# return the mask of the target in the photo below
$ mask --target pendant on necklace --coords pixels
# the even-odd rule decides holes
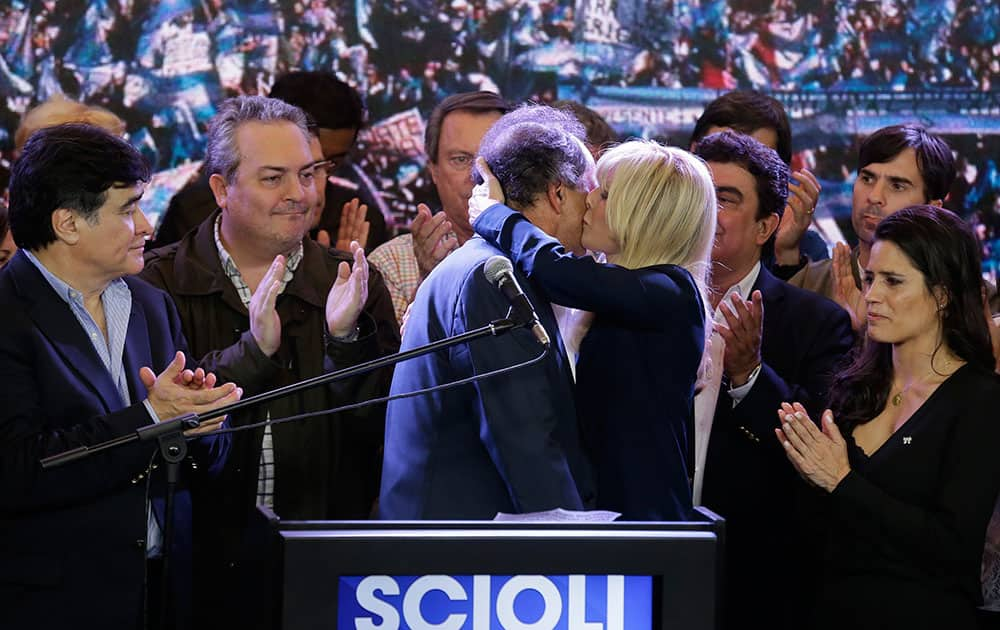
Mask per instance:
[[[902,399],[903,392],[901,391],[893,396],[891,400],[892,405],[896,407],[900,406]]]

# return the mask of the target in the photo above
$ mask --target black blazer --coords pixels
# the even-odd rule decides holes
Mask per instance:
[[[0,459],[0,607],[4,628],[72,626],[136,628],[142,620],[146,558],[148,468],[155,445],[134,444],[92,456],[59,468],[42,471],[39,459],[79,446],[91,445],[130,433],[152,421],[142,402],[147,394],[137,374],[143,365],[162,372],[177,350],[186,350],[175,308],[166,294],[137,279],[125,278],[133,297],[123,358],[132,404],[125,406],[112,379],[71,310],[23,253],[17,254],[0,275]],[[171,604],[182,618],[190,596],[181,585],[190,583],[190,502],[182,491],[177,498],[174,558],[175,601]],[[189,443],[199,474],[218,472],[228,448],[228,436],[214,436]],[[153,504],[162,525],[162,501],[155,497],[160,479],[153,475]],[[182,467],[185,477],[194,476],[190,466]]]
[[[824,407],[831,377],[851,349],[854,339],[848,314],[831,300],[780,281],[763,267],[752,289],[761,291],[764,311],[760,374],[747,396],[734,408],[726,386],[720,390],[707,451],[702,503],[727,519],[727,559],[726,606],[730,622],[751,618],[762,627],[780,622],[773,616],[783,608],[773,601],[793,573],[790,537],[800,504],[798,493],[807,492],[773,433],[778,424],[777,411],[781,402],[802,402],[815,421]]]

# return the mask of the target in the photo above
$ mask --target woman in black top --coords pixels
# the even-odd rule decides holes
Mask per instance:
[[[831,394],[831,410],[825,411],[819,430],[800,405],[784,405],[778,414],[783,427],[775,431],[793,465],[805,479],[824,491],[825,539],[817,537],[817,565],[822,575],[812,627],[845,629],[876,628],[976,628],[975,608],[981,603],[980,570],[985,532],[1000,486],[1000,423],[995,412],[1000,395],[988,329],[983,314],[978,245],[969,227],[951,211],[918,205],[884,218],[877,228],[868,268],[864,270],[867,338],[852,364],[836,379]]]

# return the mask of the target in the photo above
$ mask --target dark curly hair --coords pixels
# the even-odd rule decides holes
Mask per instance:
[[[731,131],[724,131],[704,137],[695,147],[694,153],[706,162],[714,162],[722,164],[736,164],[749,172],[756,182],[756,190],[759,202],[756,219],[763,219],[772,214],[776,214],[779,218],[783,215],[788,193],[789,166],[779,157],[777,152],[749,136]],[[761,260],[768,260],[773,252],[774,242],[777,229],[762,248]]]
[[[983,314],[981,264],[978,244],[970,226],[954,213],[938,207],[921,205],[908,207],[883,219],[875,230],[875,241],[885,241],[894,243],[923,276],[928,291],[944,291],[947,299],[941,312],[942,344],[965,362],[988,371],[995,369],[989,330]],[[830,407],[841,430],[846,433],[876,417],[884,408],[889,397],[893,376],[891,344],[879,342],[866,338],[863,344],[855,350],[850,364],[835,377],[830,393]]]
[[[17,246],[29,250],[41,249],[57,239],[51,223],[52,213],[61,208],[73,209],[93,224],[97,221],[97,212],[107,199],[107,192],[111,187],[126,186],[150,179],[150,169],[138,151],[124,140],[100,128],[88,124],[70,123],[41,129],[31,135],[13,167],[10,188],[9,221]]]
[[[722,95],[709,103],[696,123],[689,142],[689,146],[700,142],[708,133],[710,127],[724,127],[749,135],[760,129],[769,128],[775,130],[777,141],[776,150],[779,156],[786,164],[790,164],[792,155],[792,136],[789,120],[782,104],[774,98],[755,91],[747,90],[738,90]]]
[[[908,147],[915,151],[917,165],[924,182],[924,202],[945,199],[956,176],[955,160],[951,150],[947,143],[939,137],[916,125],[910,124],[883,127],[865,138],[859,149],[859,171],[872,163],[883,163],[891,161]]]

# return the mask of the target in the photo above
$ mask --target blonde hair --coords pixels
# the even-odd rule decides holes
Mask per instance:
[[[711,265],[711,252],[716,228],[717,206],[714,184],[707,166],[698,157],[678,148],[664,146],[652,141],[632,140],[609,149],[601,157],[597,166],[597,179],[607,196],[606,215],[611,235],[618,243],[619,251],[614,260],[616,264],[632,269],[659,264],[673,264],[683,267],[691,274],[699,291],[706,314],[706,322],[711,320],[707,290]],[[712,327],[706,326],[706,337]]]
[[[123,120],[113,113],[101,107],[91,106],[67,99],[62,96],[55,96],[25,113],[15,133],[15,153],[19,153],[32,133],[41,129],[67,123],[82,123],[99,127],[119,137],[124,134],[126,126]]]
[[[615,262],[627,268],[638,268],[658,264],[674,264],[684,267],[697,278],[705,279],[705,270],[709,265],[716,224],[717,207],[714,184],[705,163],[686,151],[649,141],[633,140],[610,148],[600,159],[597,166],[597,178],[607,196],[606,214],[610,230],[619,245],[620,252]]]

